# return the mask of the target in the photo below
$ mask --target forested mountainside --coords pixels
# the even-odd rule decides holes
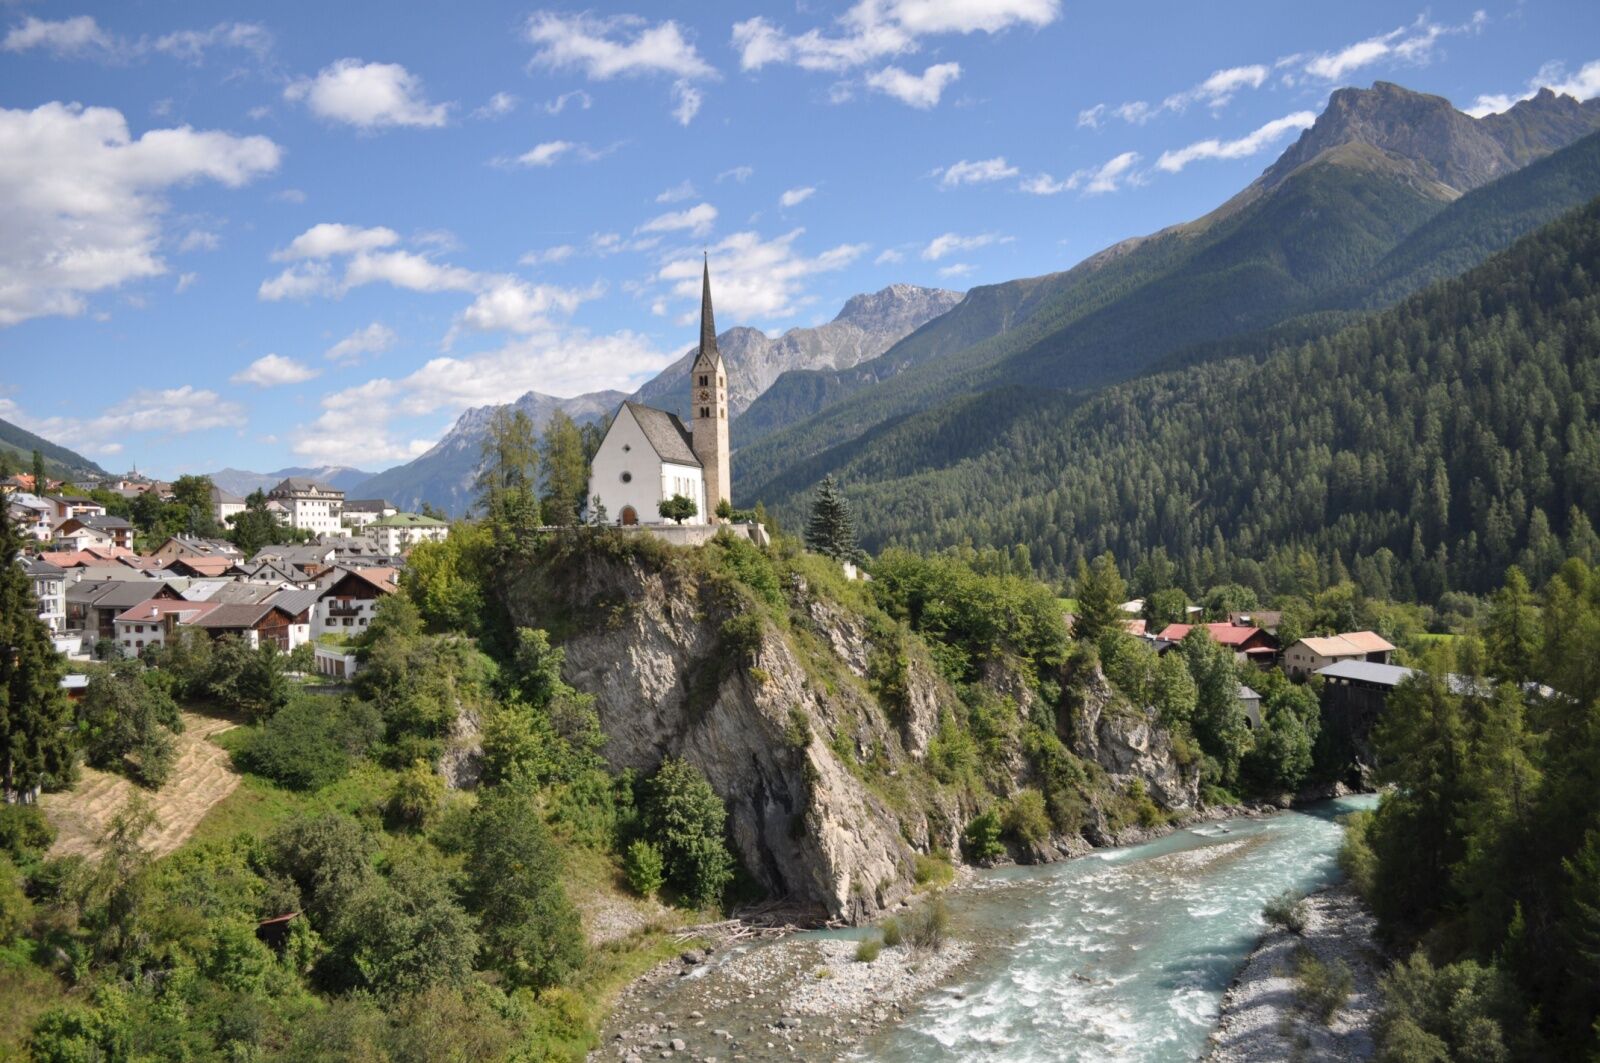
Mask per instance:
[[[1432,164],[1426,158],[1486,152],[1482,131],[1443,100],[1386,85],[1372,90],[1343,90],[1303,140],[1330,146],[1268,181],[1265,176],[1206,218],[1113,248],[1069,272],[1031,280],[1029,296],[976,289],[967,298],[1025,307],[1028,313],[987,319],[1005,329],[964,347],[941,338],[947,322],[970,335],[959,307],[846,377],[782,382],[747,412],[735,488],[743,496],[769,497],[792,467],[900,417],[994,387],[1018,384],[1082,390],[1135,376],[1166,363],[1227,355],[1230,343],[1319,312],[1390,301],[1441,275],[1436,268],[1462,269],[1529,229],[1599,192],[1592,166],[1581,152],[1538,173],[1537,188],[1483,199],[1460,194],[1489,180],[1519,184],[1529,178],[1499,152],[1497,164]],[[1540,97],[1512,108],[1503,127],[1535,131],[1516,158],[1549,155],[1600,124],[1600,110],[1565,98]],[[1470,142],[1438,144],[1417,135],[1411,123],[1433,129],[1436,137]],[[1339,113],[1357,104],[1368,118],[1358,123]],[[1405,250],[1413,232],[1428,240],[1425,250]],[[817,413],[807,400],[831,402]],[[1502,208],[1506,218],[1484,224]]]
[[[1134,560],[1163,547],[1194,585],[1230,579],[1260,587],[1276,585],[1270,570],[1292,563],[1301,549],[1348,570],[1374,594],[1429,597],[1451,588],[1484,590],[1515,560],[1541,580],[1569,553],[1589,557],[1598,545],[1587,517],[1600,503],[1600,250],[1599,199],[1469,272],[1335,335],[1266,358],[1216,362],[1128,383],[1087,398],[1014,389],[983,394],[884,428],[839,467],[859,505],[867,544],[931,548],[965,542],[1026,544],[1039,571],[1060,577],[1103,549]],[[781,512],[797,513],[807,493],[799,477]]]
[[[0,420],[0,451],[16,471],[29,471],[33,451],[38,450],[45,463],[47,475],[68,478],[88,476],[101,477],[108,475],[99,465],[77,453],[4,420]]]

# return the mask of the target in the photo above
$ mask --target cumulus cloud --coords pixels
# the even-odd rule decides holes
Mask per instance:
[[[199,274],[195,272],[186,272],[179,275],[174,289],[175,293],[180,294],[184,292],[198,282],[199,278]]]
[[[635,15],[599,16],[541,11],[532,15],[525,26],[528,40],[535,45],[533,64],[557,71],[576,70],[595,82],[622,77],[671,76],[672,116],[681,124],[688,125],[703,105],[704,95],[694,82],[718,77],[716,70],[703,59],[677,23],[671,19],[656,24]]]
[[[300,383],[318,376],[321,371],[291,359],[272,352],[254,361],[230,378],[234,384],[250,384],[261,388]]]
[[[541,143],[518,157],[516,161],[521,165],[531,167],[550,167],[563,156],[571,152],[577,145],[569,141],[557,140]]]
[[[280,274],[261,283],[257,296],[266,301],[317,296],[337,296],[362,285],[381,283],[416,292],[475,292],[488,286],[494,278],[459,267],[439,263],[421,253],[392,249],[399,236],[387,227],[364,228],[335,223],[320,223],[295,238],[286,249],[274,252],[273,259],[293,263]],[[335,271],[334,257],[342,260],[342,276]]]
[[[552,100],[546,102],[543,107],[546,113],[552,115],[560,115],[569,105],[574,105],[583,110],[588,110],[592,105],[593,101],[591,96],[583,90],[574,90],[560,95]]]
[[[446,124],[450,105],[429,103],[426,98],[421,80],[400,64],[368,62],[355,58],[343,58],[327,66],[313,78],[302,78],[290,84],[284,91],[285,99],[296,102],[304,102],[313,113],[326,119],[352,125],[364,131],[373,131],[393,127],[440,127]]]
[[[976,267],[968,263],[955,263],[938,269],[939,276],[946,278],[955,278],[964,276],[974,271]]]
[[[918,50],[921,37],[945,34],[998,33],[1016,26],[1042,27],[1059,17],[1059,0],[860,0],[836,20],[836,33],[814,28],[793,36],[761,15],[733,25],[732,44],[739,51],[742,69],[754,70],[770,64],[792,64],[808,70],[838,72]]]
[[[461,313],[445,342],[447,348],[462,331],[499,332],[527,335],[549,331],[554,327],[549,316],[552,312],[570,316],[581,302],[597,296],[601,290],[582,291],[550,285],[531,284],[521,280],[507,277],[496,280]]]
[[[1487,14],[1480,9],[1465,24],[1445,25],[1433,22],[1423,15],[1410,25],[1330,51],[1307,57],[1295,57],[1303,64],[1299,67],[1305,76],[1327,82],[1342,81],[1358,70],[1380,62],[1422,65],[1429,61],[1437,44],[1447,36],[1479,31],[1487,22]]]
[[[701,203],[693,207],[680,211],[668,212],[651,219],[640,226],[637,232],[654,233],[688,231],[697,236],[702,236],[710,231],[718,215],[716,208],[708,203]]]
[[[46,20],[30,16],[10,30],[0,47],[9,52],[22,52],[34,49],[46,50],[60,56],[75,56],[91,52],[114,53],[118,46],[111,36],[101,29],[93,17],[84,15],[60,20]]]
[[[138,389],[92,418],[51,417],[39,419],[31,418],[11,406],[3,410],[6,416],[28,430],[47,437],[72,439],[79,448],[100,453],[116,454],[132,434],[172,436],[224,427],[241,428],[245,422],[245,411],[239,403],[223,399],[215,391],[185,385],[167,389]]]
[[[1270,71],[1266,65],[1251,64],[1217,70],[1201,82],[1185,90],[1171,94],[1154,104],[1141,100],[1123,102],[1113,107],[1102,103],[1080,111],[1077,118],[1078,127],[1099,128],[1108,113],[1131,124],[1144,124],[1165,113],[1182,113],[1191,106],[1201,104],[1215,111],[1225,106],[1240,90],[1259,88],[1268,78]]]
[[[51,102],[30,110],[0,109],[0,201],[7,205],[0,223],[0,327],[45,315],[77,316],[86,310],[86,295],[165,272],[166,266],[157,253],[161,238],[162,193],[175,186],[205,179],[236,188],[278,167],[282,152],[270,139],[183,127],[149,130],[135,140],[119,110]]]
[[[874,260],[874,264],[878,265],[898,263],[903,261],[905,256],[901,251],[892,248],[883,250]]]
[[[933,239],[921,250],[921,257],[927,261],[938,261],[954,253],[1009,242],[1011,238],[992,233],[987,233],[965,236],[950,231]]]
[[[1478,97],[1473,106],[1465,109],[1468,114],[1478,118],[1507,110],[1522,100],[1529,99],[1546,87],[1558,95],[1569,95],[1583,102],[1600,95],[1600,59],[1584,64],[1576,73],[1568,73],[1563,63],[1557,62],[1545,63],[1521,92],[1516,94],[1485,94]]]
[[[1180,149],[1163,152],[1156,164],[1157,168],[1170,173],[1179,172],[1191,162],[1210,159],[1236,159],[1254,155],[1275,143],[1287,134],[1310,127],[1315,122],[1316,114],[1310,111],[1301,111],[1270,121],[1243,137],[1225,141],[1213,138],[1196,142]]]
[[[191,63],[201,63],[210,49],[217,47],[243,49],[263,58],[271,49],[274,41],[270,31],[258,24],[241,22],[221,23],[205,30],[180,30],[157,37],[124,38],[101,28],[92,16],[83,15],[60,20],[47,20],[29,16],[9,31],[0,46],[4,51],[23,52],[36,49],[50,52],[58,57],[93,58],[115,62],[128,61],[151,54],[161,54]]]
[[[697,193],[693,184],[690,180],[686,179],[678,184],[664,190],[655,197],[655,202],[662,204],[674,203],[693,198]]]
[[[716,178],[716,182],[720,184],[725,180],[730,180],[743,184],[754,172],[753,166],[741,165],[719,173]]]
[[[183,253],[216,250],[220,245],[220,239],[217,234],[204,230],[192,229],[179,242],[178,250]]]
[[[947,167],[936,169],[933,174],[940,176],[940,183],[946,187],[954,187],[964,184],[984,183],[1001,180],[1016,176],[1019,172],[1017,167],[1010,165],[1004,156],[999,156],[990,159],[971,162],[964,159]]]
[[[517,97],[513,94],[501,91],[494,93],[485,104],[473,111],[473,117],[481,119],[492,119],[502,117],[513,112],[519,102]]]
[[[805,230],[798,228],[769,240],[752,231],[731,234],[709,249],[709,262],[714,281],[717,307],[724,320],[772,320],[791,316],[809,300],[803,289],[807,278],[846,268],[868,250],[866,244],[841,244],[810,257],[794,246]],[[689,308],[698,308],[702,260],[698,253],[686,252],[673,255],[658,271],[655,278],[668,286],[671,295]],[[688,310],[687,321],[698,310]]]
[[[389,349],[399,339],[394,331],[382,323],[374,322],[363,328],[355,331],[329,347],[323,357],[340,365],[359,363],[364,355],[380,353]]]
[[[865,80],[870,88],[889,95],[914,108],[931,109],[937,105],[945,88],[960,77],[962,67],[954,61],[928,66],[921,75],[914,75],[896,66],[889,66],[868,75]]]
[[[399,243],[399,236],[395,231],[386,227],[365,228],[338,223],[319,223],[299,235],[284,249],[273,253],[273,259],[280,261],[299,259],[322,259],[334,256],[381,249]]]
[[[815,193],[816,189],[810,186],[787,189],[779,197],[780,206],[784,208],[790,208],[798,205],[811,197]]]
[[[520,264],[533,266],[558,263],[572,257],[578,249],[571,244],[561,244],[540,250],[525,252],[519,259]]]
[[[1022,191],[1036,195],[1053,195],[1068,191],[1080,191],[1085,195],[1097,195],[1117,191],[1124,182],[1136,182],[1137,178],[1133,170],[1141,157],[1137,152],[1129,151],[1119,154],[1101,166],[1078,169],[1064,179],[1057,179],[1048,174],[1040,174],[1025,180],[1019,186]]]

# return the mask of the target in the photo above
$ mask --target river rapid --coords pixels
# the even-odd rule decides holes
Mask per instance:
[[[1187,1061],[1203,1056],[1224,993],[1265,928],[1260,912],[1267,900],[1287,889],[1314,890],[1338,879],[1339,815],[1376,805],[1372,797],[1356,795],[1265,818],[1228,820],[1189,828],[1153,842],[1050,865],[995,870],[949,900],[954,933],[976,945],[976,954],[957,980],[925,997],[903,1021],[867,1040],[851,1058],[898,1063],[941,1061]]]

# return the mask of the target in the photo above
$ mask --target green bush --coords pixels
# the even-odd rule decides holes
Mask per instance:
[[[949,919],[947,908],[942,897],[935,896],[900,919],[902,938],[911,948],[938,951],[945,942]]]
[[[648,841],[636,840],[628,848],[624,856],[624,872],[631,889],[643,897],[654,898],[664,883],[664,859],[660,849]]]
[[[888,917],[880,924],[881,936],[884,946],[895,947],[901,945],[904,939],[904,933],[900,921],[894,917]]]
[[[991,808],[970,821],[963,833],[962,840],[963,849],[970,861],[981,864],[993,862],[1005,855],[1005,848],[1001,842],[1002,826],[999,814]]]
[[[19,864],[41,857],[55,840],[55,832],[37,804],[13,804],[0,802],[0,854],[8,855]]]
[[[0,946],[8,945],[26,930],[32,918],[32,905],[24,889],[24,881],[21,873],[8,857],[0,854]]]
[[[1295,995],[1298,1005],[1326,1026],[1335,1014],[1345,1003],[1353,989],[1354,979],[1350,968],[1341,959],[1329,964],[1323,963],[1307,949],[1302,948],[1295,954],[1294,969],[1296,981]]]
[[[268,778],[290,789],[317,790],[343,777],[349,770],[351,757],[346,744],[342,707],[339,699],[323,696],[301,696],[292,701],[265,722],[259,731],[234,756],[242,770]]]
[[[641,808],[643,833],[661,846],[667,880],[689,903],[702,907],[716,902],[733,877],[733,861],[723,838],[727,810],[700,770],[681,760],[669,758],[642,786]]]
[[[1013,796],[1007,804],[1003,824],[1004,833],[1023,845],[1036,846],[1048,840],[1051,832],[1051,823],[1043,794],[1033,789],[1023,789]]]
[[[1436,1060],[1468,1060],[1498,1063],[1512,1058],[1506,1033],[1525,1016],[1505,973],[1497,967],[1465,961],[1435,968],[1420,950],[1406,960],[1395,964],[1379,980],[1384,1000],[1376,1030],[1380,1059],[1394,1063],[1431,1063]]]
[[[1342,819],[1345,829],[1338,856],[1339,867],[1357,893],[1370,901],[1375,888],[1378,871],[1378,862],[1369,840],[1368,833],[1373,822],[1373,814],[1369,812],[1355,812]]]
[[[878,958],[885,943],[882,938],[874,936],[861,940],[855,952],[855,962],[872,963]]]
[[[445,795],[445,781],[426,760],[417,760],[396,778],[386,803],[386,808],[391,821],[419,830],[425,830],[436,819]]]
[[[1297,935],[1302,934],[1306,927],[1307,910],[1304,895],[1297,891],[1287,890],[1268,901],[1262,911],[1263,917],[1270,925],[1287,930]]]
[[[954,869],[946,855],[942,853],[919,854],[914,857],[914,880],[919,887],[940,887],[950,882],[954,876]]]

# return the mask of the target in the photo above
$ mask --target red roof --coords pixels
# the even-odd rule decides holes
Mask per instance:
[[[1193,627],[1202,626],[1208,631],[1213,641],[1226,646],[1241,646],[1262,632],[1258,628],[1251,626],[1240,626],[1223,622],[1200,625],[1170,624],[1161,631],[1158,637],[1164,640],[1179,641],[1185,637]]]
[[[115,617],[115,621],[138,622],[157,622],[168,614],[178,614],[180,622],[191,622],[194,618],[216,609],[219,603],[207,601],[194,601],[179,599],[150,599],[127,609]]]

